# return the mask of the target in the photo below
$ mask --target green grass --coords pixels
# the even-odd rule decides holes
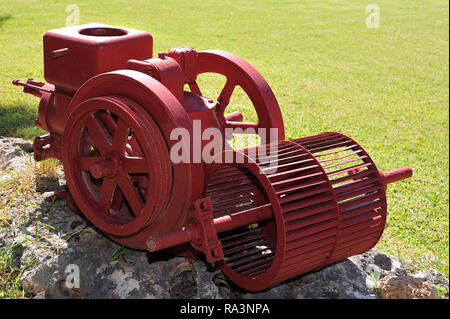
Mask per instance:
[[[390,186],[387,193],[389,210],[387,227],[378,248],[411,263],[413,269],[434,268],[448,276],[449,246],[449,130],[449,74],[448,1],[427,0],[375,1],[380,8],[380,29],[368,29],[365,24],[367,1],[147,1],[32,1],[2,0],[0,5],[0,134],[30,138],[42,132],[33,126],[38,100],[22,94],[19,89],[10,85],[12,79],[33,77],[43,80],[42,35],[46,30],[65,26],[66,16],[65,7],[74,2],[80,7],[80,23],[97,22],[145,30],[154,34],[154,53],[185,45],[199,49],[220,49],[232,52],[249,61],[266,79],[273,89],[283,113],[287,138],[301,137],[327,131],[337,131],[351,136],[365,148],[382,171],[410,165],[414,172],[413,178]],[[234,109],[239,109],[244,101],[242,94],[234,97]],[[214,87],[207,83],[204,91],[213,97]],[[255,116],[245,107],[244,115],[250,119]]]
[[[12,245],[4,249],[0,250],[0,299],[8,298],[9,299],[26,298],[31,296],[25,292],[18,282],[21,276],[25,269],[31,265],[31,263],[27,263],[25,267],[21,269],[16,268],[13,264],[14,256],[13,252],[16,245]]]
[[[23,291],[16,281],[17,275],[13,269],[11,265],[12,259],[11,249],[2,249],[0,252],[0,299],[9,298],[19,298],[24,295]]]

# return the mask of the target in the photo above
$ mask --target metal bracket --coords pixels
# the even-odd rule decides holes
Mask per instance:
[[[61,137],[56,134],[51,133],[41,136],[35,137],[33,144],[33,148],[34,158],[35,161],[41,161],[50,158],[55,158],[61,160],[61,149],[60,151],[61,143]]]
[[[194,202],[194,209],[191,214],[191,217],[198,228],[196,232],[196,237],[191,242],[192,247],[204,253],[206,257],[207,262],[211,263],[219,261],[224,259],[224,256],[221,243],[219,242],[213,219],[213,206],[210,198],[202,198]]]

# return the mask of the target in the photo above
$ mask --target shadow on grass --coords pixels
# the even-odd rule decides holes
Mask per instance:
[[[23,138],[28,139],[33,139],[36,135],[41,135],[45,132],[34,125],[34,122],[37,117],[37,108],[24,105],[0,105],[0,136],[11,136]]]
[[[5,22],[13,17],[9,14],[5,15],[0,15],[0,29],[4,23]]]

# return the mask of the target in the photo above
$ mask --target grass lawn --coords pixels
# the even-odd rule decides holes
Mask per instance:
[[[66,5],[76,3],[80,10],[80,24],[96,22],[150,31],[154,36],[154,53],[185,45],[199,50],[220,49],[232,52],[249,61],[264,76],[275,93],[283,113],[287,138],[301,137],[327,131],[341,132],[355,139],[367,150],[382,171],[410,165],[414,172],[413,178],[390,186],[387,193],[389,209],[387,228],[377,248],[408,262],[413,269],[436,268],[448,277],[449,251],[449,42],[449,1],[427,0],[375,1],[380,9],[380,28],[366,28],[366,6],[373,1],[183,1],[87,1],[83,0],[53,1],[33,1],[1,0],[0,6],[0,135],[12,135],[31,139],[42,132],[32,125],[37,113],[38,99],[23,94],[9,83],[14,78],[26,79],[30,77],[43,80],[42,34],[47,30],[66,26]],[[238,95],[233,99],[235,109],[243,109],[244,97]],[[205,91],[212,95],[215,86],[204,79]],[[243,115],[253,118],[248,109]]]

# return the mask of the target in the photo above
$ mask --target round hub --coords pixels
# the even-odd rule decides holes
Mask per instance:
[[[117,176],[119,170],[120,164],[120,155],[117,153],[109,153],[100,160],[92,164],[89,169],[92,175],[95,179],[99,179],[105,177],[109,177],[109,178]]]
[[[85,216],[103,231],[116,236],[126,236],[136,233],[156,220],[167,204],[172,186],[170,160],[168,150],[161,132],[151,117],[140,106],[129,100],[117,97],[108,96],[90,99],[78,105],[69,116],[63,136],[63,162],[68,186],[75,201]]]

